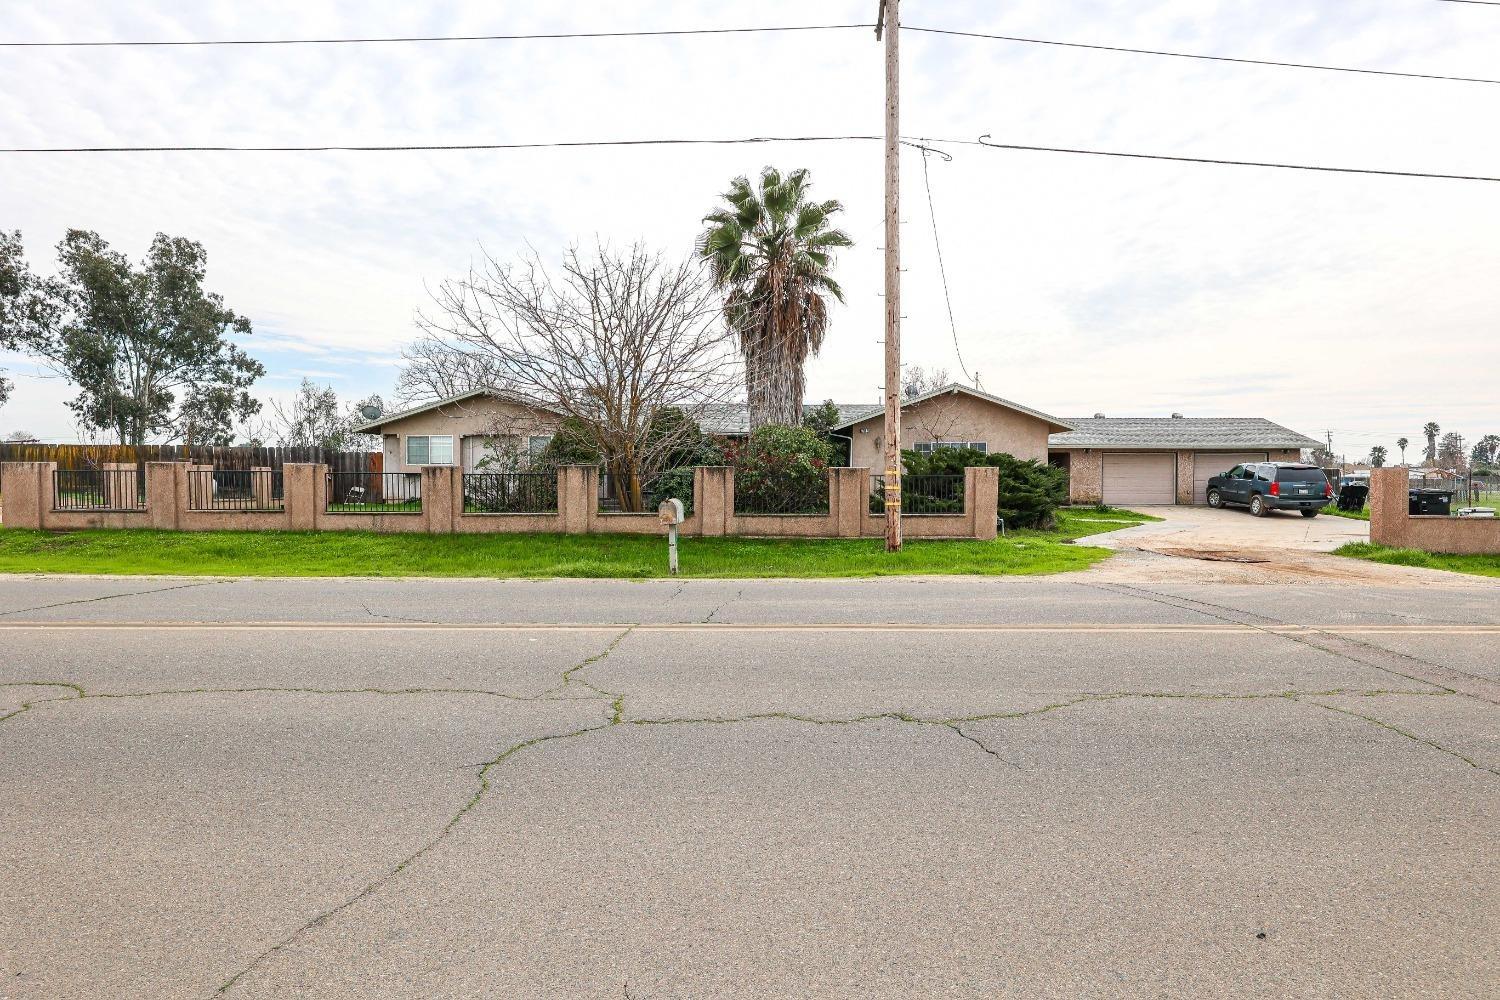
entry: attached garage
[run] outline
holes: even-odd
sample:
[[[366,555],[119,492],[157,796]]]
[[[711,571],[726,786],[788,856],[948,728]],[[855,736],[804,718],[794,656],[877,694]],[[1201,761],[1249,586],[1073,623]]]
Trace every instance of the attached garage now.
[[[1173,453],[1142,453],[1121,452],[1102,455],[1102,495],[1104,503],[1113,506],[1168,505],[1176,503],[1176,461]]]
[[[1263,462],[1269,460],[1267,451],[1226,453],[1222,452],[1200,452],[1194,452],[1193,459],[1194,482],[1193,493],[1193,504],[1206,504],[1207,483],[1210,478],[1242,464]]]

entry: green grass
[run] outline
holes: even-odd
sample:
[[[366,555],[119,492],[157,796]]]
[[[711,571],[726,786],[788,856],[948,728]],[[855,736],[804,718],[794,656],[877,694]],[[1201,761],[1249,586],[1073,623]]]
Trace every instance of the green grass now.
[[[0,572],[217,576],[412,576],[506,578],[586,577],[642,578],[666,576],[666,544],[662,537],[625,535],[439,535],[348,532],[178,532],[95,530],[61,533],[0,529]],[[1068,544],[1072,540],[1135,523],[1122,519],[1100,524],[1083,523],[1063,511],[1058,532],[1016,531],[997,541],[909,541],[899,554],[887,556],[879,539],[810,539],[684,538],[680,544],[684,576],[736,578],[759,577],[849,577],[899,575],[1036,575],[1082,570],[1109,556],[1106,549]]]
[[[1071,520],[1102,521],[1120,521],[1134,523],[1161,522],[1162,518],[1125,509],[1102,506],[1078,506],[1066,508],[1060,512],[1060,517]],[[1111,528],[1105,528],[1101,530],[1114,530]]]
[[[1347,511],[1339,510],[1335,505],[1331,504],[1321,509],[1321,513],[1326,515],[1351,519],[1367,521],[1370,519],[1368,508],[1363,508],[1359,511]]]
[[[1359,542],[1347,544],[1335,550],[1334,554],[1348,557],[1389,564],[1425,568],[1492,577],[1500,577],[1500,555],[1494,554],[1459,555],[1434,553],[1413,549],[1390,548],[1372,543]]]

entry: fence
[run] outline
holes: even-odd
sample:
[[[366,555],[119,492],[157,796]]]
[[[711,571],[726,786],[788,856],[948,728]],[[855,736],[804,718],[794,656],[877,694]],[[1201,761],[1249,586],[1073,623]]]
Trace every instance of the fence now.
[[[558,478],[555,472],[521,473],[471,473],[462,475],[462,496],[464,513],[501,514],[552,514],[558,511]]]
[[[421,494],[421,473],[328,472],[326,476],[325,511],[332,513],[420,513],[422,509]]]
[[[104,511],[144,510],[146,505],[145,478],[136,468],[127,466],[96,469],[53,470],[53,491],[56,509],[79,511],[97,510]]]
[[[0,442],[0,462],[51,462],[66,470],[86,470],[126,464],[143,468],[146,463],[160,461],[180,462],[222,470],[269,468],[278,472],[284,464],[308,463],[325,465],[336,472],[381,472],[382,453],[359,450],[342,451],[312,447],[206,446],[152,445],[91,445]]]
[[[933,475],[903,476],[901,480],[901,509],[903,515],[926,516],[960,513],[965,509],[965,476],[953,474]],[[869,509],[871,514],[885,514],[885,476],[872,476]]]
[[[748,516],[827,515],[830,509],[829,479],[827,469],[815,472],[799,473],[777,477],[759,474],[735,478],[734,514]]]
[[[284,509],[284,478],[282,471],[269,469],[238,470],[234,469],[207,470],[190,468],[187,472],[188,504],[190,510],[271,511]]]
[[[6,527],[48,530],[95,528],[151,528],[166,530],[366,531],[424,533],[600,533],[659,535],[664,529],[655,512],[600,512],[598,468],[566,465],[551,473],[464,474],[454,466],[431,466],[413,474],[340,473],[312,464],[288,464],[279,477],[271,470],[208,470],[177,463],[149,463],[142,492],[136,469],[60,470],[50,463],[8,463],[0,467],[4,483]],[[813,478],[818,496],[804,480],[794,480],[785,500],[765,504],[774,487],[761,479],[751,479],[759,494],[746,503],[739,497],[734,468],[698,467],[691,470],[691,488],[680,492],[693,509],[679,530],[683,537],[723,536],[876,538],[884,533],[884,517],[870,514],[870,471],[862,468],[834,468]],[[959,509],[907,518],[904,529],[908,538],[995,538],[999,475],[995,468],[965,469],[960,504],[958,483],[913,483],[915,494]]]
[[[602,467],[599,471],[599,483],[597,513],[632,513],[655,512],[663,500],[674,498],[682,500],[686,513],[692,513],[693,468],[675,468],[656,474],[636,477],[640,492],[639,505],[632,496],[628,478],[611,474]]]
[[[1462,554],[1500,554],[1500,519],[1450,516],[1423,516],[1419,505],[1417,514],[1413,514],[1412,491],[1421,480],[1410,480],[1403,468],[1373,470],[1371,476],[1370,509],[1370,537],[1373,542],[1394,548],[1412,548],[1430,552]]]

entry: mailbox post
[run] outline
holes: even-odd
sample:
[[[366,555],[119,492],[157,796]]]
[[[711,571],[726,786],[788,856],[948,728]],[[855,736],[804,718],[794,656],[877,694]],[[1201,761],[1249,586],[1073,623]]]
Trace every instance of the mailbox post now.
[[[659,520],[668,526],[669,571],[671,575],[679,575],[678,548],[678,525],[685,520],[683,501],[676,499],[667,499],[660,504],[658,510]]]

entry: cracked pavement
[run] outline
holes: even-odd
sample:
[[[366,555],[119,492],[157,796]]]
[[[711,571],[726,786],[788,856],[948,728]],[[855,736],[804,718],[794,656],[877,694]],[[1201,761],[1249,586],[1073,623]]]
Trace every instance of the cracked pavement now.
[[[1026,580],[739,581],[199,581],[0,577],[0,998],[186,997],[1093,997],[1472,997],[1500,992],[1500,857],[1500,587],[1480,579],[1382,589],[1101,579],[1086,575]]]

